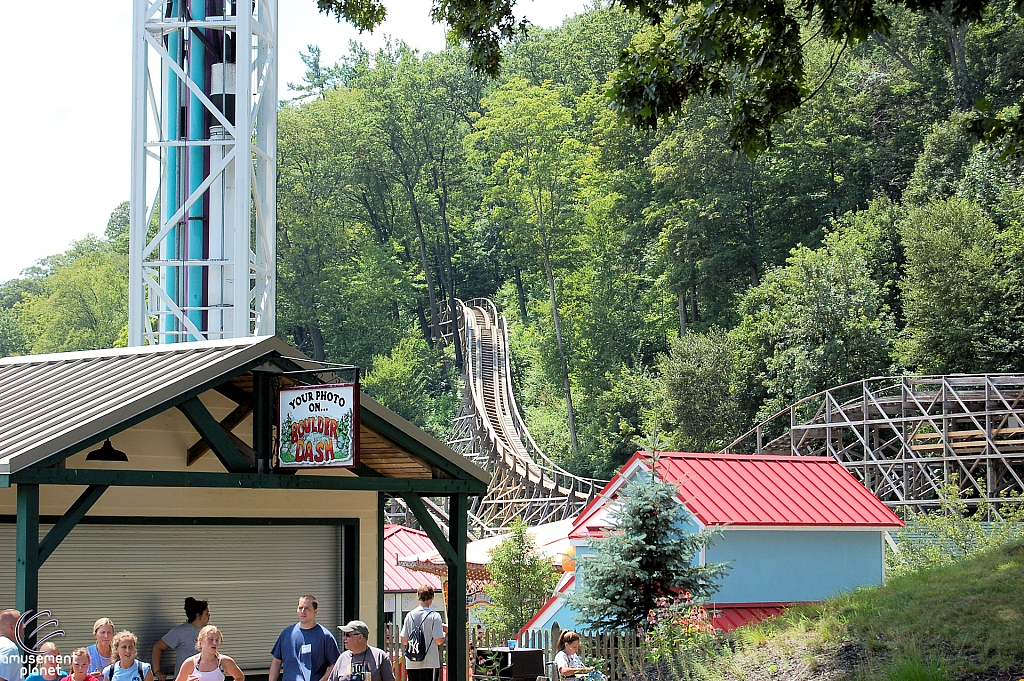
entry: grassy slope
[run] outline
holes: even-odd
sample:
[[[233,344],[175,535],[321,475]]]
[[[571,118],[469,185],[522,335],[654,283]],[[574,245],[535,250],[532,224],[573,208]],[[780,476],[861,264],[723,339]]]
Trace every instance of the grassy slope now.
[[[924,660],[941,660],[947,670],[946,678],[955,679],[967,673],[993,668],[1024,668],[1024,545],[1011,545],[963,562],[894,579],[884,586],[856,591],[817,606],[794,609],[779,619],[737,631],[735,637],[736,651],[723,666],[731,671],[724,676],[750,680],[769,677],[792,680],[846,677],[861,679],[886,679],[898,659],[915,650]]]

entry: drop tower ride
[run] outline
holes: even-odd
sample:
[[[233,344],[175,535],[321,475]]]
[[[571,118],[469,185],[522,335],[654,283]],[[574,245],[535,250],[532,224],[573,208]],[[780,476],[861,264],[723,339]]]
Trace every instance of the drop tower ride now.
[[[129,345],[160,344],[274,334],[275,328],[276,136],[277,78],[277,0],[133,0],[132,170],[129,269]]]

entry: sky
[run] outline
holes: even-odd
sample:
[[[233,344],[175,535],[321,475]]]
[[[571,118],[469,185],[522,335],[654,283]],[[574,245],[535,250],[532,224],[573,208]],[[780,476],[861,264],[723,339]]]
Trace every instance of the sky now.
[[[98,0],[85,4],[70,0],[47,3],[49,17],[40,11],[37,2],[5,3],[4,22],[11,29],[0,43],[0,91],[4,96],[0,111],[0,236],[0,282],[13,278],[39,259],[66,250],[72,242],[90,233],[102,234],[111,211],[130,194],[131,0]],[[444,48],[444,28],[429,22],[430,0],[385,0],[389,18],[374,34],[363,34],[318,12],[314,0],[279,0],[279,99],[289,98],[285,83],[301,81],[305,68],[298,55],[309,44],[320,45],[325,63],[331,63],[348,52],[349,40],[358,40],[373,50],[389,35],[423,51],[437,51]],[[587,0],[519,0],[516,12],[540,27],[558,26],[566,17],[584,10]]]

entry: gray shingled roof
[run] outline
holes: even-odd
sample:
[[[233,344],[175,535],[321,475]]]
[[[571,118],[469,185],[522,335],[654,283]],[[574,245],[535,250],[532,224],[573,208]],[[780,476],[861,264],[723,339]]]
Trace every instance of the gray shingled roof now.
[[[270,354],[305,359],[299,351],[276,336],[236,339],[4,358],[0,359],[0,475],[16,472],[134,418],[149,410]],[[442,457],[455,463],[472,477],[487,480],[486,474],[475,465],[392,412],[368,399],[367,406]]]

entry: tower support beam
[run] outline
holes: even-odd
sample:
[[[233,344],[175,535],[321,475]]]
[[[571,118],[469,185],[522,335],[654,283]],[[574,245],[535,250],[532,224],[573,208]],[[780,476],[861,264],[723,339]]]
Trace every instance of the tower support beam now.
[[[277,0],[256,0],[252,2],[193,0],[133,0],[132,190],[129,265],[129,344],[137,345],[269,335],[275,332],[276,190]]]

